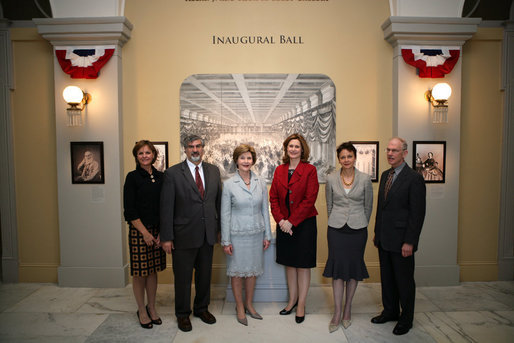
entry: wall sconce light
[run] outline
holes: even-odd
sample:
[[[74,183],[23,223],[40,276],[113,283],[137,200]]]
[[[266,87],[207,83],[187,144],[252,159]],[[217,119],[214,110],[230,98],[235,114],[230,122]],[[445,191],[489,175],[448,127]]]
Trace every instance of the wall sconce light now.
[[[69,86],[64,89],[63,94],[63,99],[68,103],[69,107],[67,109],[68,119],[67,126],[82,126],[82,112],[85,108],[87,104],[91,101],[91,95],[82,91],[79,87],[75,86]],[[81,107],[78,106],[81,105]]]
[[[448,83],[437,83],[432,89],[425,92],[425,99],[430,103],[433,110],[432,123],[447,123],[448,121],[447,115],[448,111],[448,100],[451,95],[452,90]]]

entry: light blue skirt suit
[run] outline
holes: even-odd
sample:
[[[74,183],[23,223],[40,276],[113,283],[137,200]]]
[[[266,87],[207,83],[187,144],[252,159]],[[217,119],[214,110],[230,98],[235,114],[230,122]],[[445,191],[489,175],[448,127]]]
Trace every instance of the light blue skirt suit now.
[[[249,190],[237,171],[236,174],[224,182],[222,194],[221,211],[221,245],[226,246],[232,244],[233,250],[232,256],[227,256],[227,276],[245,277],[260,276],[263,272],[263,239],[271,240],[271,234],[268,204],[268,194],[266,184],[256,175],[252,172],[250,178],[251,182]]]

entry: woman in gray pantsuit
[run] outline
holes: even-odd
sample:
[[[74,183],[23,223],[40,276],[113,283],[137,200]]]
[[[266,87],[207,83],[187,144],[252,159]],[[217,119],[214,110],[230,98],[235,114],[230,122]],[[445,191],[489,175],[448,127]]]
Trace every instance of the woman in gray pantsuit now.
[[[329,333],[337,330],[340,322],[345,329],[351,325],[351,304],[358,282],[369,277],[364,261],[364,252],[367,239],[367,226],[372,212],[373,192],[370,177],[355,168],[356,154],[356,149],[350,142],[346,142],[337,147],[337,156],[342,168],[328,176],[326,186],[326,196],[328,215],[328,226],[327,235],[329,254],[323,276],[333,278],[333,291],[335,310],[329,326]],[[346,299],[344,309],[341,317],[343,296],[345,287],[346,282]]]
[[[231,277],[231,283],[236,303],[237,318],[238,322],[244,325],[248,325],[245,312],[255,319],[263,319],[253,308],[253,296],[257,277],[263,273],[263,251],[269,247],[271,236],[266,184],[250,170],[256,161],[256,154],[253,147],[243,144],[234,149],[233,158],[237,168],[236,174],[224,182],[221,205],[221,243],[227,256],[227,275]],[[246,299],[243,303],[242,293],[244,282]]]

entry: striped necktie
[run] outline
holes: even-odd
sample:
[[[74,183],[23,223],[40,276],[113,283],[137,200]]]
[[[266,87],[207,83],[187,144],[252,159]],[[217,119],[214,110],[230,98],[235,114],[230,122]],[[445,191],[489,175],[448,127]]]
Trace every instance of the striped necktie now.
[[[388,175],[388,177],[385,185],[384,194],[384,199],[386,199],[389,191],[391,188],[393,182],[393,178],[395,173],[395,170],[393,169],[391,169]]]

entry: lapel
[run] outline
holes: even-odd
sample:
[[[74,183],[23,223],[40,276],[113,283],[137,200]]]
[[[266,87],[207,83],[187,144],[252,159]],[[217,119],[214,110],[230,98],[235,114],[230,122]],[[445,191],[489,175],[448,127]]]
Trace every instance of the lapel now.
[[[251,173],[251,178],[252,180],[250,188],[250,192],[253,194],[258,186],[259,180],[257,176],[252,171]]]
[[[204,193],[205,191],[204,198],[208,197],[207,196],[207,192],[208,193],[210,189],[208,180],[210,175],[209,172],[209,168],[207,163],[203,161],[202,160],[202,165],[204,177]],[[195,185],[196,187],[196,182]],[[199,192],[198,193],[199,195]]]
[[[282,164],[277,167],[278,171],[277,175],[279,183],[285,188],[287,189],[288,187],[288,174],[289,164]]]
[[[290,187],[291,186],[295,183],[301,180],[301,176],[304,170],[304,163],[300,162],[299,163],[295,169],[292,176],[290,181],[289,182],[288,184],[287,180],[288,176],[289,164],[287,164],[287,167],[285,175],[286,179],[286,185],[287,183]]]
[[[379,199],[383,199],[384,200],[385,185],[387,178],[388,172],[389,172],[391,168],[390,168],[383,172],[380,178],[379,193]]]
[[[404,181],[407,176],[408,172],[406,169],[411,167],[409,167],[406,163],[405,165],[401,171],[398,175],[396,179],[393,183],[390,190],[389,191],[388,196],[386,200],[386,203],[391,199],[393,194],[397,191],[400,186]]]
[[[255,190],[257,186],[258,180],[257,176],[252,172],[251,171],[250,180],[251,180],[250,189],[248,189],[246,185],[242,179],[237,171],[233,178],[233,183],[238,184],[241,189],[246,192],[253,193]]]
[[[248,192],[248,190],[244,182],[238,172],[236,170],[236,174],[233,177],[233,181],[236,185],[238,187],[243,191],[246,192]]]
[[[183,160],[185,161],[182,164],[182,172],[188,184],[192,187],[194,192],[200,197],[201,197],[198,188],[194,179],[187,163],[187,160]],[[205,167],[204,169],[204,176],[205,174]],[[204,192],[207,192],[206,188]],[[207,182],[204,183],[207,185]]]

